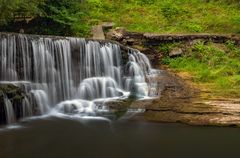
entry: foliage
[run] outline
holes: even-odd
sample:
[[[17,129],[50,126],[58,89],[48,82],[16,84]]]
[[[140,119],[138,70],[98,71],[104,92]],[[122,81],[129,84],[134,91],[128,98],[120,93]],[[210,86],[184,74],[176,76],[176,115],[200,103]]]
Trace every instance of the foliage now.
[[[43,0],[0,0],[0,11],[1,9],[0,16],[0,24],[5,24],[12,20],[14,18],[14,14],[15,12],[24,11],[25,14],[29,14],[33,16],[37,14],[41,14],[41,12],[37,5],[39,5],[43,3]]]
[[[47,19],[58,25],[59,29],[63,30],[62,31],[61,35],[65,35],[64,33],[64,32],[68,33],[66,35],[84,35],[88,33],[86,27],[87,27],[83,19],[87,14],[85,9],[82,0],[57,0],[59,1],[53,0],[45,0],[45,3],[42,5],[40,7],[43,13],[42,17]],[[51,28],[53,30],[57,28]]]
[[[5,31],[15,31],[8,28],[8,27],[12,26],[13,15],[16,11],[23,10],[37,19],[41,19],[40,24],[39,23],[33,26],[33,24],[28,25],[27,32],[36,33],[66,35],[85,36],[90,35],[90,30],[91,26],[101,22],[110,21],[116,23],[116,26],[122,26],[131,31],[144,32],[169,33],[192,33],[199,32],[222,33],[240,33],[240,5],[238,0],[157,0],[56,0],[8,0],[0,0],[0,7],[1,11],[0,16],[0,24],[8,24]]]
[[[163,61],[172,68],[180,71],[184,71],[188,72],[194,76],[194,80],[201,83],[210,83],[214,85],[218,89],[240,89],[240,48],[235,45],[232,41],[229,41],[225,44],[216,44],[210,43],[198,42],[191,47],[182,57],[174,58],[165,57]]]

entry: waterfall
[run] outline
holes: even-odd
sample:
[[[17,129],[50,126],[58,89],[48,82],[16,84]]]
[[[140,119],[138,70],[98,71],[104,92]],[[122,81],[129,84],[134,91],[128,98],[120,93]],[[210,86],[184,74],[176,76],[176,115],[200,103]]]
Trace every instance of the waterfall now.
[[[22,103],[22,117],[34,115],[41,115],[49,113],[53,109],[66,113],[75,112],[84,113],[84,112],[93,114],[96,108],[95,100],[114,98],[126,98],[129,94],[134,95],[139,98],[149,96],[151,97],[157,95],[156,88],[156,82],[151,81],[155,74],[147,57],[139,51],[129,48],[128,53],[128,60],[124,60],[123,56],[123,52],[118,44],[107,42],[92,41],[81,38],[55,37],[44,37],[19,34],[1,34],[0,35],[0,82],[8,82],[8,84],[14,84],[22,88],[28,96],[23,98]],[[9,123],[13,122],[14,118],[13,107],[10,100],[5,98],[6,117]]]
[[[5,111],[6,121],[9,125],[10,124],[15,122],[15,116],[13,106],[10,100],[5,96],[4,97],[4,105]]]
[[[30,116],[32,116],[33,115],[32,108],[33,110],[32,106],[29,101],[25,96],[24,99],[22,101],[22,117],[24,118]]]

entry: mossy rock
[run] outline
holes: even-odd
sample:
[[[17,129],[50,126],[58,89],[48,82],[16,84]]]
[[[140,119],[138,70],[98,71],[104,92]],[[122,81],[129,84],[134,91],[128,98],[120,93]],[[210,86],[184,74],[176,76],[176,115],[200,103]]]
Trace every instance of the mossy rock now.
[[[0,96],[4,94],[11,100],[11,99],[18,100],[23,98],[24,97],[24,93],[22,89],[12,84],[0,84]]]
[[[105,105],[111,109],[111,110],[116,111],[123,110],[129,108],[131,104],[134,100],[135,99],[129,98],[128,99],[120,100],[116,100],[110,101],[105,103]]]
[[[11,102],[13,106],[15,113],[16,119],[18,119],[22,117],[22,113],[21,115],[22,109],[22,102],[24,98],[26,95],[24,91],[19,87],[15,86],[16,85],[6,83],[2,83],[1,85],[0,83],[0,124],[5,124],[6,122],[5,112],[4,101],[4,97],[6,96]]]
[[[115,115],[117,119],[121,118],[128,110],[128,109],[131,105],[134,100],[135,102],[135,99],[129,97],[129,98],[122,100],[113,100],[105,103],[105,107],[106,105]]]

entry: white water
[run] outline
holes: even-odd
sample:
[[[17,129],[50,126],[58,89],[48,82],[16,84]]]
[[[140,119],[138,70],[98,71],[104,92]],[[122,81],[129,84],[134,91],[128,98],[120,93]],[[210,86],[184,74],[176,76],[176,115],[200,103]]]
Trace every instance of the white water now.
[[[10,100],[5,96],[4,97],[4,106],[5,110],[6,120],[7,124],[10,124],[15,122],[15,118],[13,106]]]
[[[98,110],[99,102],[103,103],[107,100],[112,99],[125,98],[130,94],[139,98],[150,97],[157,95],[156,82],[154,82],[154,72],[147,57],[143,54],[136,50],[129,49],[129,61],[123,61],[122,57],[122,53],[119,45],[110,43],[106,43],[102,44],[96,41],[89,41],[79,38],[53,38],[24,35],[20,35],[0,34],[0,84],[12,84],[21,87],[27,95],[22,99],[22,117],[48,114],[52,111],[62,113],[69,113],[80,114],[85,116],[89,115],[94,116]],[[6,112],[7,122],[11,123],[15,121],[15,117],[14,110],[9,99],[5,98],[4,100]]]

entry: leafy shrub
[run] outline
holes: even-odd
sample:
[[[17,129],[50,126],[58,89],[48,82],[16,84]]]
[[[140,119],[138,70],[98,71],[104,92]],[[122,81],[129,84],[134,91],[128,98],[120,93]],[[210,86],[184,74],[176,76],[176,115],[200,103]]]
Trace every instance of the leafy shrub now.
[[[202,32],[204,30],[203,27],[197,24],[191,23],[187,23],[185,27],[191,32]]]
[[[169,56],[165,56],[161,61],[161,63],[165,65],[169,65],[171,62],[172,61],[170,57]],[[172,64],[172,66],[173,66],[173,65]]]

